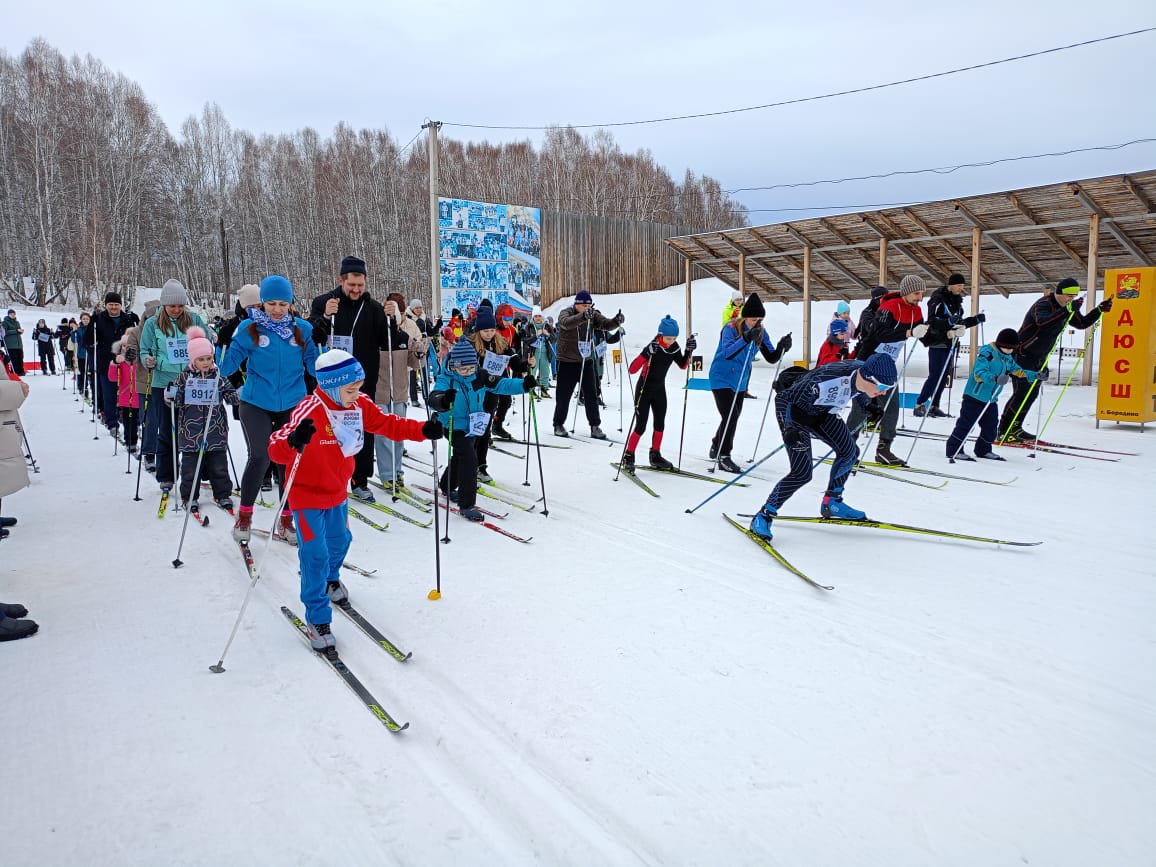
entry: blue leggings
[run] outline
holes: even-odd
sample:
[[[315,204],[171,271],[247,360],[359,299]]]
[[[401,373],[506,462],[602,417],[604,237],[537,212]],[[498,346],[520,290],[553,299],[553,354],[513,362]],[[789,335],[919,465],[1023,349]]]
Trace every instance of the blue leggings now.
[[[312,624],[330,623],[333,617],[327,591],[327,582],[339,580],[341,565],[349,549],[352,537],[348,527],[347,503],[343,502],[339,505],[326,509],[306,509],[294,511],[297,531],[301,586],[300,598],[306,610],[306,621]]]
[[[830,445],[835,452],[827,492],[833,495],[841,495],[846,480],[859,454],[858,447],[846,424],[840,416],[825,411],[809,424],[801,424],[786,419],[786,404],[780,396],[776,396],[776,415],[782,430],[791,471],[776,485],[767,501],[767,505],[776,510],[798,490],[809,482],[813,476],[814,462],[811,442],[812,436]]]

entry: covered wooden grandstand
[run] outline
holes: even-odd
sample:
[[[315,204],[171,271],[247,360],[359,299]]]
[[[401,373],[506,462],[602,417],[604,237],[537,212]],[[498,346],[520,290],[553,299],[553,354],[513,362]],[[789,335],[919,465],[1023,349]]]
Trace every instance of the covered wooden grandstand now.
[[[904,274],[921,275],[931,288],[942,285],[953,271],[967,276],[973,314],[978,311],[980,294],[1038,293],[1066,277],[1076,277],[1090,292],[1084,307],[1094,306],[1105,269],[1154,265],[1156,256],[1156,176],[1156,170],[865,212],[851,213],[668,238],[667,243],[683,257],[688,287],[694,265],[745,294],[756,290],[764,301],[804,302],[804,359],[811,361],[810,332],[811,301],[867,299],[875,285],[895,288]],[[976,357],[978,334],[971,330],[971,357]],[[1083,383],[1091,383],[1091,365],[1084,365]]]

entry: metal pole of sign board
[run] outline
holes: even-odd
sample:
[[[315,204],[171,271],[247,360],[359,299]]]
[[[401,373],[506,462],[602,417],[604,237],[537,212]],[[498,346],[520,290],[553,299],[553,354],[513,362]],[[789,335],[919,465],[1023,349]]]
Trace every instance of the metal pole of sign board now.
[[[429,183],[431,234],[431,304],[436,318],[442,316],[440,266],[439,223],[439,206],[438,199],[439,177],[439,162],[437,133],[443,123],[437,121],[430,121],[422,125],[422,129],[428,129],[429,133],[428,149],[429,155]]]

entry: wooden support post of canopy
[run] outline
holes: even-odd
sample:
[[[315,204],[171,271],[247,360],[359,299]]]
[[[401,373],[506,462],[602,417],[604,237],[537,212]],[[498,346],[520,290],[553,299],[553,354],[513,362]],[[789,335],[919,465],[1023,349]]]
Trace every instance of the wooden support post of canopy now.
[[[972,233],[970,282],[971,286],[971,315],[976,316],[979,312],[980,279],[981,281],[980,265],[982,238],[982,231],[978,228],[973,228]],[[970,374],[978,354],[979,346],[979,328],[971,328],[970,333],[970,353],[968,369]]]
[[[1100,217],[1098,213],[1093,213],[1089,219],[1089,235],[1087,261],[1088,265],[1086,284],[1088,294],[1085,308],[1085,312],[1092,310],[1097,305],[1097,271],[1098,243],[1100,224]],[[1095,329],[1091,328],[1087,330],[1084,346],[1083,368],[1081,372],[1081,384],[1087,386],[1092,384],[1092,354],[1094,346]],[[1104,287],[1107,296],[1108,287]]]
[[[812,310],[811,287],[811,246],[805,246],[803,253],[803,360],[805,367],[811,368],[811,318]],[[772,399],[772,395],[768,395],[768,400]]]
[[[739,252],[738,261],[738,290],[745,300],[746,296],[746,254],[743,252]]]
[[[684,257],[685,267],[685,305],[686,327],[686,333],[688,336],[692,333],[692,261],[690,256]]]
[[[879,252],[878,256],[879,260],[878,286],[886,286],[887,268],[887,260],[888,246],[886,237],[881,236],[879,239]]]

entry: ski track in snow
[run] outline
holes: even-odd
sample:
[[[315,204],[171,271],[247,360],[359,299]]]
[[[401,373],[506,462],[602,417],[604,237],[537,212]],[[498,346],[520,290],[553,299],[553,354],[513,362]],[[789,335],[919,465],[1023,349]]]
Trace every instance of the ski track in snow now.
[[[787,465],[781,452],[692,516],[683,511],[719,489],[713,484],[650,473],[657,501],[630,484],[614,486],[602,445],[573,439],[570,451],[543,449],[550,517],[512,510],[502,525],[535,541],[523,546],[454,518],[442,554],[443,600],[431,603],[433,532],[395,521],[385,534],[354,523],[350,560],[380,571],[372,578],[342,573],[362,613],[415,657],[399,665],[336,613],[334,631],[350,668],[408,731],[391,736],[305,646],[278,610],[282,603],[301,613],[294,550],[274,542],[221,676],[210,674],[249,583],[225,513],[213,508],[208,529],[190,523],[180,571],[171,567],[183,512],[156,520],[156,484],[144,474],[141,503],[133,503],[124,461],[56,379],[29,377],[34,392],[22,412],[42,473],[3,505],[22,520],[1,549],[0,600],[28,602],[42,634],[0,647],[0,671],[13,699],[0,705],[11,774],[22,785],[0,797],[0,813],[18,832],[7,835],[5,864],[580,864],[1144,864],[1156,843],[1146,812],[1156,792],[1156,647],[1148,637],[1156,606],[1145,539],[1156,517],[1149,498],[1156,476],[1144,436],[1090,424],[1091,389],[1071,391],[1047,438],[1143,452],[1114,465],[1008,450],[1009,464],[968,468],[977,477],[1021,476],[1007,489],[956,482],[937,492],[861,474],[848,484],[848,499],[874,517],[1046,543],[1038,549],[1017,549],[851,528],[779,524],[775,544],[803,571],[837,588],[823,595],[789,574],[717,517],[756,509]],[[647,339],[645,322],[683,308],[680,288],[621,299],[628,316],[628,360]],[[717,420],[709,397],[691,394],[684,465],[695,472]],[[828,473],[823,466],[789,506],[793,514],[814,514]],[[750,452],[763,413],[755,402],[740,420],[735,452]],[[666,454],[678,452],[679,377],[671,376]],[[501,482],[519,489],[525,468],[510,458],[489,463]],[[942,443],[920,441],[916,466],[943,468]],[[607,386],[603,428],[616,428],[618,386]],[[704,280],[708,310],[721,307],[729,292]],[[758,364],[753,388],[765,401],[770,368]],[[714,313],[699,342],[709,362]],[[232,423],[234,458],[245,455],[238,424]],[[919,352],[908,373],[908,390],[918,387]],[[257,507],[255,526],[268,527],[273,511]],[[765,455],[778,441],[769,427],[760,447]],[[254,536],[253,553],[261,565],[266,540]]]

